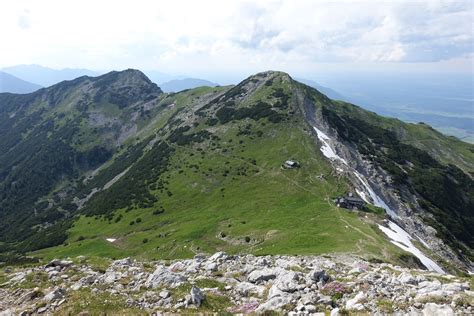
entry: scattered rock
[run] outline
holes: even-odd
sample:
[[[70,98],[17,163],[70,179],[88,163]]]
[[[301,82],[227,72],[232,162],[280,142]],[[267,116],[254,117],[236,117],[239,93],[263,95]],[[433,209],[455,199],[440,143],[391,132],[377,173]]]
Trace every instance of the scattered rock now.
[[[69,261],[56,259],[43,266],[10,269],[0,290],[0,306],[5,315],[62,314],[66,302],[75,304],[77,297],[76,291],[90,291],[91,296],[106,293],[134,310],[141,310],[145,313],[160,312],[180,313],[183,308],[195,309],[198,314],[203,303],[207,298],[211,307],[216,297],[224,296],[231,305],[225,312],[237,314],[262,313],[269,311],[292,315],[318,315],[324,311],[334,316],[342,314],[346,310],[355,313],[385,314],[385,310],[379,300],[386,300],[398,314],[422,315],[436,315],[473,314],[474,294],[465,278],[447,275],[441,276],[432,272],[403,268],[384,263],[371,263],[350,255],[333,255],[326,257],[302,256],[270,256],[256,257],[252,255],[230,256],[221,251],[209,257],[198,255],[193,259],[173,260],[170,265],[164,261],[154,262],[155,270],[149,273],[149,264],[127,258],[113,261],[105,270],[99,270],[85,263],[75,264]],[[194,285],[184,299],[178,293],[171,295],[179,285],[199,284],[199,280],[208,280],[217,283],[208,288],[200,288]],[[19,285],[26,280],[36,282],[43,288],[25,289]],[[326,271],[331,270],[331,277]],[[312,271],[307,273],[299,271]]]

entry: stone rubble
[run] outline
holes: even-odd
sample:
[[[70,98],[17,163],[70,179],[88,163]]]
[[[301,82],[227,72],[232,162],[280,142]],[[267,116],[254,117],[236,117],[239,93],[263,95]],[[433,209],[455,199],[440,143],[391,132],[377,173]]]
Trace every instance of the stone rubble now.
[[[5,281],[0,287],[0,315],[13,315],[48,314],[63,311],[74,299],[74,293],[85,291],[93,294],[106,293],[121,300],[127,308],[140,309],[147,313],[162,312],[217,312],[209,308],[214,298],[223,298],[227,305],[219,312],[240,313],[261,313],[272,311],[293,315],[342,315],[347,312],[354,313],[428,315],[468,315],[474,313],[474,293],[467,278],[399,267],[384,263],[372,263],[351,255],[311,256],[277,256],[229,255],[223,252],[219,252],[209,257],[198,255],[193,259],[166,261],[142,262],[127,258],[114,261],[104,270],[94,268],[87,264],[87,258],[83,257],[70,260],[54,260],[43,266],[20,268],[4,268]]]

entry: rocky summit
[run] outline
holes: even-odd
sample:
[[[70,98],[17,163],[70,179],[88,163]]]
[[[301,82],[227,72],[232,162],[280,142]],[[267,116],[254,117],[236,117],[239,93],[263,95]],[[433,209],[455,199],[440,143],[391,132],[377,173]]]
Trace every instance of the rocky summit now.
[[[237,314],[275,312],[293,315],[346,315],[352,313],[430,315],[468,315],[474,312],[474,292],[468,278],[440,274],[423,270],[409,269],[385,263],[370,262],[356,256],[346,255],[316,256],[275,256],[231,255],[219,251],[211,256],[197,255],[192,259],[165,261],[142,262],[128,258],[113,261],[101,262],[82,256],[65,260],[53,260],[47,264],[25,268],[8,268],[1,273],[0,305],[1,315],[64,314],[97,314],[103,311],[110,313],[167,313],[226,312]]]

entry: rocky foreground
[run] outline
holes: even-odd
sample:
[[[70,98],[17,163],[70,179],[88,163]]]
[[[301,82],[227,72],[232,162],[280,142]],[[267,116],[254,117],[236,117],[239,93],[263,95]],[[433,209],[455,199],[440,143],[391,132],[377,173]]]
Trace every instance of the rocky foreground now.
[[[316,315],[320,314],[341,315],[366,312],[383,314],[438,315],[474,314],[474,296],[472,279],[403,268],[383,263],[371,263],[357,257],[344,255],[317,257],[272,256],[256,257],[251,255],[233,256],[220,252],[209,257],[197,256],[188,260],[141,262],[127,258],[110,262],[105,262],[79,257],[69,260],[54,260],[46,265],[26,268],[5,268],[1,275],[0,300],[0,315],[58,314],[77,313],[84,315],[104,312],[128,314],[174,312],[182,313],[197,312],[262,313],[270,311],[292,314]]]

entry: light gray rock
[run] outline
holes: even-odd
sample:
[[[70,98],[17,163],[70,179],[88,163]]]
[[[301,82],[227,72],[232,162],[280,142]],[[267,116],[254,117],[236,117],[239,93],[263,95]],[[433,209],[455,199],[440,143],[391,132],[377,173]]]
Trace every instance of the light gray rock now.
[[[65,293],[64,289],[60,288],[55,288],[50,292],[45,295],[43,299],[44,299],[45,302],[50,302],[63,299],[65,295]]]
[[[318,300],[318,304],[327,305],[332,305],[332,298],[330,296],[322,295],[321,295]]]
[[[171,271],[163,266],[158,266],[154,272],[149,276],[145,283],[145,286],[151,288],[156,288],[162,285],[165,285],[173,288],[179,285],[188,279],[185,276]]]
[[[260,305],[259,306],[255,311],[255,312],[260,313],[267,311],[273,310],[277,311],[279,310],[285,305],[290,303],[292,299],[290,295],[286,295],[284,296],[277,296],[270,299],[264,303]]]
[[[15,274],[10,278],[9,282],[12,283],[19,283],[24,281],[27,275],[27,273],[25,272],[19,272]]]
[[[164,290],[159,293],[159,297],[161,297],[163,299],[167,299],[171,295],[169,291],[165,290]]]
[[[268,299],[278,296],[283,296],[287,295],[287,293],[281,290],[274,284],[269,288],[267,300]]]
[[[209,257],[208,261],[213,262],[221,262],[226,260],[229,256],[224,252],[218,252]]]
[[[208,262],[210,263],[207,263],[204,267],[205,270],[213,272],[218,270],[218,266],[217,263],[213,262]]]
[[[355,297],[351,299],[346,302],[345,308],[349,310],[354,309],[359,310],[363,309],[361,302],[365,301],[367,298],[364,292],[359,292]]]
[[[51,260],[46,266],[47,267],[59,267],[63,268],[71,266],[73,263],[72,261],[56,259]]]
[[[398,281],[403,284],[410,284],[415,285],[418,283],[417,281],[410,273],[406,272],[402,272],[397,278]]]
[[[281,270],[275,269],[264,268],[264,269],[255,270],[251,272],[248,276],[248,281],[254,283],[258,283],[274,279],[276,278],[280,271]]]
[[[74,283],[71,287],[71,289],[75,291],[79,290],[83,286],[81,282],[78,282]]]
[[[257,295],[258,297],[262,297],[265,291],[265,287],[263,286],[257,285],[247,282],[240,282],[235,286],[235,290],[241,295],[245,297],[252,295]]]
[[[469,285],[466,283],[461,283],[455,282],[453,283],[444,284],[443,283],[442,288],[443,291],[456,292],[467,290],[469,289]]]
[[[313,305],[317,303],[319,299],[318,294],[315,292],[307,292],[309,293],[302,294],[300,298],[300,302],[304,305],[308,305],[311,304]]]
[[[454,316],[454,312],[451,306],[447,305],[441,305],[433,303],[426,303],[424,307],[422,312],[424,316],[430,316],[434,315],[439,316]]]
[[[310,304],[304,306],[305,310],[306,311],[310,313],[313,313],[313,316],[315,316],[316,308],[314,305]],[[324,313],[321,314],[324,315]]]
[[[127,257],[122,259],[116,260],[112,263],[112,266],[119,267],[127,267],[133,264],[133,262],[131,258]]]
[[[275,280],[274,285],[279,289],[282,291],[287,292],[292,292],[296,291],[299,286],[298,282],[299,278],[298,274],[292,271],[291,271],[279,274],[277,279]]]

